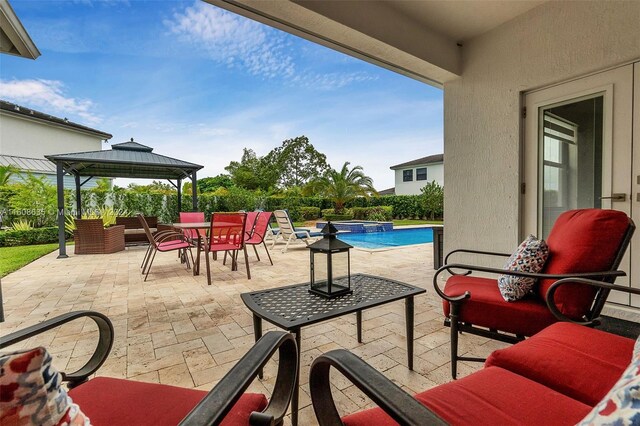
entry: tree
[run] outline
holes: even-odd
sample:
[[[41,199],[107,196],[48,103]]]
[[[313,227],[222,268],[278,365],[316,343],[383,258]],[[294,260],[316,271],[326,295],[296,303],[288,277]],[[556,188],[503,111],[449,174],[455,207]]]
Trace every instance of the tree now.
[[[220,187],[227,189],[234,185],[230,175],[224,174],[220,174],[214,177],[207,177],[198,179],[197,184],[198,190],[202,193],[207,193],[216,191]]]
[[[326,156],[315,149],[306,136],[301,136],[283,141],[282,146],[275,148],[264,157],[264,167],[271,167],[271,173],[275,172],[275,176],[279,185],[284,188],[305,185],[310,181],[323,175],[329,168],[326,160]]]
[[[8,184],[9,182],[9,178],[13,175],[19,172],[19,169],[14,166],[10,165],[0,165],[0,186],[4,186]]]
[[[9,204],[13,212],[14,219],[18,219],[25,220],[37,227],[48,226],[54,226],[57,216],[57,193],[56,186],[51,184],[44,176],[37,178],[32,173],[28,173],[22,178],[22,182],[15,184],[15,194],[9,200]]]
[[[257,156],[253,150],[244,147],[242,158],[240,162],[233,161],[225,168],[229,173],[234,184],[238,187],[250,190],[254,190],[258,189],[267,190],[274,186],[277,180],[277,176],[265,161]]]
[[[421,190],[425,209],[431,220],[434,220],[436,216],[441,217],[443,213],[444,189],[435,180],[425,185]]]
[[[335,212],[339,214],[344,210],[344,205],[349,201],[359,196],[368,196],[376,193],[374,188],[372,179],[365,175],[361,166],[356,166],[349,170],[349,162],[345,162],[341,170],[339,171],[332,169],[328,171],[321,177],[315,179],[309,183],[308,187],[318,195],[332,199],[335,205]]]

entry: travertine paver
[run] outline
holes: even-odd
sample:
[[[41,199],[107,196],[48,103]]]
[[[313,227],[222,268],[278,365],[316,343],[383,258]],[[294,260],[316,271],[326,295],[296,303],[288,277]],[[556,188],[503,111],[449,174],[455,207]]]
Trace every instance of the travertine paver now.
[[[261,262],[249,251],[252,280],[248,280],[242,264],[236,273],[219,260],[212,262],[213,285],[208,287],[205,274],[195,277],[180,264],[174,253],[158,253],[147,282],[143,282],[139,267],[146,248],[134,247],[112,255],[70,255],[69,259],[57,260],[55,252],[2,279],[5,304],[6,322],[0,325],[3,334],[73,310],[92,309],[107,314],[113,321],[116,335],[113,350],[98,374],[210,390],[254,343],[251,312],[241,302],[240,293],[308,281],[309,255],[303,244],[291,245],[287,253],[281,253],[279,245],[271,251],[274,267],[262,256]],[[432,287],[432,244],[372,252],[352,249],[352,271],[383,276],[425,288],[428,292],[415,298],[415,372],[407,369],[403,300],[363,312],[363,344],[356,341],[355,314],[307,327],[302,330],[300,425],[316,425],[309,397],[308,376],[310,364],[321,353],[338,348],[348,349],[364,359],[408,392],[414,393],[450,381],[449,346],[448,328],[444,327],[441,304]],[[50,350],[59,369],[73,369],[84,362],[95,346],[96,331],[91,321],[77,321],[25,342],[24,347],[43,345]],[[332,380],[338,410],[345,415],[373,405],[356,387],[333,371]],[[460,342],[461,351],[483,357],[504,344],[475,336],[465,335]],[[249,390],[269,393],[274,385],[276,368],[272,361],[266,369],[264,379],[255,381]],[[461,377],[482,367],[480,363],[460,363],[459,369]],[[265,331],[276,328],[265,322]]]

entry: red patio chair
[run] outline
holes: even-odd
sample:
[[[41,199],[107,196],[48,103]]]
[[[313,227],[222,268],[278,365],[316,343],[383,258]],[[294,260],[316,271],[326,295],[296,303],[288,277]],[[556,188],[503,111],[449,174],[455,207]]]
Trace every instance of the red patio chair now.
[[[252,245],[259,262],[261,260],[257,251],[256,245],[262,244],[264,247],[272,266],[273,264],[268,248],[265,242],[265,239],[269,232],[269,224],[272,216],[272,212],[258,212],[252,231],[245,233],[247,237],[245,241],[245,245]]]
[[[147,254],[142,268],[142,272],[145,276],[144,281],[146,281],[156,254],[159,250],[161,252],[178,251],[182,260],[186,263],[187,269],[190,269],[189,259],[187,256],[187,250],[193,263],[193,257],[190,244],[182,233],[171,231],[163,231],[161,234],[154,237],[143,215],[138,214],[141,223],[150,242]]]
[[[180,212],[179,215],[180,223],[201,223],[205,222],[205,216],[204,212]],[[197,229],[199,230],[191,229],[184,229],[183,232],[186,237],[192,241],[197,241],[198,238],[206,232],[206,229]]]
[[[227,253],[231,255],[232,263],[232,270],[237,270],[237,261],[238,251],[243,250],[247,274],[247,278],[251,279],[249,266],[247,256],[246,247],[244,243],[245,237],[246,213],[213,213],[208,238],[204,245],[205,253],[207,276],[207,282],[211,286],[211,278],[209,254],[210,252],[214,254],[221,251],[225,252],[225,261]]]
[[[455,253],[470,253],[508,257],[512,254],[459,249],[448,254],[442,267],[437,271],[433,279],[434,288],[442,299],[446,325],[451,327],[451,375],[456,378],[458,360],[483,362],[484,358],[458,356],[458,334],[464,332],[513,344],[536,333],[557,320],[545,302],[547,292],[557,279],[572,277],[590,278],[613,284],[616,277],[626,274],[618,269],[635,228],[633,221],[622,211],[595,209],[582,209],[564,212],[558,217],[547,240],[549,254],[541,273],[515,272],[497,268],[449,263],[450,256]],[[593,323],[600,313],[609,294],[609,290],[574,283],[561,287],[555,295],[555,304],[562,314],[574,320],[582,321],[585,325]],[[506,302],[498,289],[497,279],[474,276],[471,271],[491,274],[506,275],[539,279],[536,293],[514,302]],[[445,271],[453,274],[446,282],[444,289],[440,289],[437,278]]]
[[[147,383],[119,378],[97,377],[89,379],[105,362],[113,345],[114,329],[110,320],[103,314],[92,311],[78,311],[62,315],[0,338],[0,350],[78,319],[83,322],[87,317],[98,325],[97,348],[83,367],[74,372],[70,372],[46,382],[47,386],[55,384],[55,389],[46,388],[48,393],[56,394],[61,381],[67,382],[68,394],[95,426],[113,426],[204,425],[223,425],[227,426],[281,424],[288,407],[294,389],[298,364],[297,351],[294,336],[288,333],[272,331],[265,334],[209,392],[155,383]],[[277,350],[279,354],[277,375],[270,401],[262,394],[244,392]],[[11,391],[3,395],[3,408],[18,411],[21,407],[8,407],[15,388],[11,385]],[[42,378],[38,382],[35,371],[29,377],[33,380],[14,385],[35,387],[43,382]],[[52,376],[48,367],[43,375],[45,381]],[[25,409],[29,410],[42,400],[29,399],[33,404]],[[26,416],[35,416],[34,412],[29,411]],[[38,389],[25,390],[35,393]]]

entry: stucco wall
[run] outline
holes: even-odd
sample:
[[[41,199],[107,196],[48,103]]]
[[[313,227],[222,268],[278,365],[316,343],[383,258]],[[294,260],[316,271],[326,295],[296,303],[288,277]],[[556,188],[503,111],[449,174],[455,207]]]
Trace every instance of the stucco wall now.
[[[43,158],[44,155],[98,150],[102,149],[101,138],[83,133],[5,114],[0,114],[0,154],[36,158]]]
[[[510,252],[518,242],[520,134],[520,108],[521,92],[563,81],[640,58],[640,1],[625,2],[552,2],[546,3],[478,38],[466,43],[463,48],[463,77],[446,84],[444,93],[445,153],[447,159],[445,195],[445,250],[461,247],[483,248]]]
[[[421,194],[420,189],[424,187],[426,184],[435,180],[440,186],[444,186],[444,168],[443,164],[433,164],[425,166],[413,166],[396,170],[395,171],[395,195],[417,195]],[[418,181],[416,179],[416,169],[427,167],[427,179]],[[403,182],[403,170],[413,169],[413,181],[407,182]]]

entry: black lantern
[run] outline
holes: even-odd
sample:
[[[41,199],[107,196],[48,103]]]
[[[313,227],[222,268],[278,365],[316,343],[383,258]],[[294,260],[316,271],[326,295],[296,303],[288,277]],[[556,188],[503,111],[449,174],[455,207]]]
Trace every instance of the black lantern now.
[[[321,231],[323,238],[309,245],[310,255],[310,292],[324,297],[331,298],[352,293],[350,286],[350,250],[352,246],[336,238],[337,230],[329,221]]]

